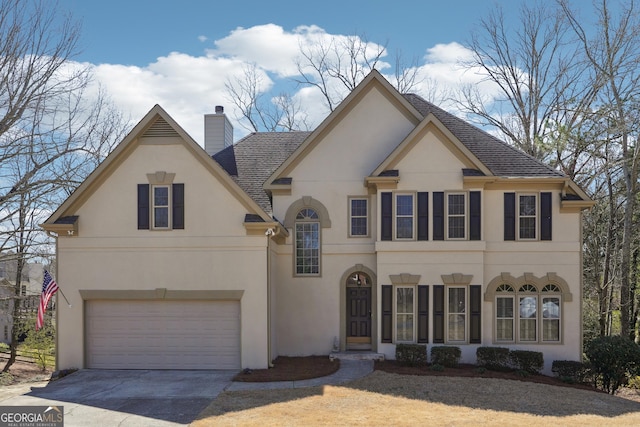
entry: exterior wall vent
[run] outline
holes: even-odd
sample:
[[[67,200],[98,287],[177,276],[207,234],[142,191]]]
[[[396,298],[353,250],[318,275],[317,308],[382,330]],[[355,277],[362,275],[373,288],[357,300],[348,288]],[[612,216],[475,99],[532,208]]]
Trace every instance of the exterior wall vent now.
[[[142,136],[145,137],[179,137],[179,135],[163,118],[158,118],[145,132]]]

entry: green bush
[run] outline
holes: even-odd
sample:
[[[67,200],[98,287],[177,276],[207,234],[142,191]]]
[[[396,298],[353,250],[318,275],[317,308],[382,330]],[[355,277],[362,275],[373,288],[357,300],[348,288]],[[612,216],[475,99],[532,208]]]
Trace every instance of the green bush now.
[[[445,370],[444,366],[439,364],[432,364],[429,369],[432,371],[437,372],[441,372]]]
[[[629,379],[628,382],[627,387],[632,389],[639,390],[640,390],[640,376],[634,376],[634,377]]]
[[[414,344],[397,344],[396,347],[396,355],[395,353],[396,360],[399,364],[407,366],[421,366],[426,365],[427,361],[427,352],[426,345]]]
[[[572,383],[584,383],[589,371],[589,366],[579,361],[555,360],[552,364],[552,372],[556,374],[563,382]]]
[[[602,389],[610,394],[614,394],[616,390],[630,378],[640,373],[640,347],[628,338],[617,335],[615,336],[609,336],[599,337],[587,343],[585,352],[591,364],[597,385]]]
[[[510,370],[510,366],[509,349],[504,347],[479,347],[476,351],[477,365],[484,367],[491,370],[500,371],[505,371]]]
[[[536,374],[541,370],[544,365],[543,353],[539,352],[522,350],[513,350],[508,354],[512,365],[519,371],[523,371],[527,373]]]
[[[431,348],[431,361],[433,365],[437,364],[441,365],[445,367],[449,367],[454,368],[458,366],[461,355],[461,351],[459,347],[451,346],[438,346]]]

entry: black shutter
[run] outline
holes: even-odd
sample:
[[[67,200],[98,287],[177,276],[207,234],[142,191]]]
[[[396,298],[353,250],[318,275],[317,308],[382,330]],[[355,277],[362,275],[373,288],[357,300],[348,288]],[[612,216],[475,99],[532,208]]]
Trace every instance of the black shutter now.
[[[541,215],[540,220],[540,227],[541,231],[540,238],[542,240],[552,240],[552,192],[544,192],[540,194],[541,199],[540,206]]]
[[[149,198],[149,194],[150,188],[149,184],[138,184],[137,197],[138,195],[138,206],[137,210],[138,220],[138,229],[149,229],[150,217]]]
[[[504,240],[507,241],[516,239],[515,233],[516,231],[516,204],[515,193],[504,193]]]
[[[172,229],[184,229],[184,184],[172,184]]]
[[[470,285],[470,335],[469,339],[470,343],[481,343],[481,304],[482,306],[481,297],[481,285]]]
[[[417,343],[428,343],[428,323],[429,307],[428,309],[429,301],[429,286],[425,285],[418,285],[418,334]]]
[[[391,343],[393,334],[392,333],[392,319],[393,311],[392,313],[393,303],[393,285],[382,285],[381,312],[381,342],[386,343]]]
[[[428,200],[429,192],[418,192],[417,197],[417,206],[418,210],[417,219],[417,240],[428,240],[428,206],[429,202]]]
[[[445,288],[444,285],[433,285],[433,306],[434,336],[433,343],[444,343],[445,341],[444,337],[445,327],[445,313],[444,292]]]
[[[444,192],[433,192],[433,240],[444,240]]]
[[[470,231],[469,240],[481,240],[481,191],[471,191],[469,194],[470,224]]]
[[[381,240],[392,240],[392,226],[393,220],[392,197],[392,192],[382,192],[381,195]]]

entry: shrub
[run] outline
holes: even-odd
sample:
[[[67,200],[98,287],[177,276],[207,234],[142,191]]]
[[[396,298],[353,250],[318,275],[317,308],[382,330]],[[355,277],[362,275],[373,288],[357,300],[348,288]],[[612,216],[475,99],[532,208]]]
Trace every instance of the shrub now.
[[[432,371],[439,372],[441,372],[445,370],[444,366],[439,364],[432,364],[429,369]]]
[[[552,372],[556,374],[563,382],[572,383],[583,383],[588,374],[589,366],[579,361],[555,360],[552,364]]]
[[[627,388],[628,387],[632,389],[639,390],[640,390],[640,376],[634,376],[634,377],[628,380]]]
[[[509,358],[513,366],[518,370],[537,375],[544,365],[544,361],[542,352],[529,351],[523,350],[512,350],[509,354]]]
[[[454,368],[458,366],[461,355],[461,351],[459,347],[451,346],[438,346],[436,347],[432,347],[431,352],[431,361],[434,365],[437,364],[441,365],[445,367],[450,367]]]
[[[427,352],[426,345],[414,344],[396,344],[396,360],[399,364],[407,366],[424,366],[427,362]]]
[[[585,352],[592,366],[593,373],[596,377],[596,383],[605,391],[612,394],[630,377],[640,374],[640,347],[628,338],[621,336],[603,336],[595,339],[587,343]]]
[[[510,369],[509,349],[504,347],[480,347],[476,350],[477,364],[491,370],[501,371],[505,371]]]

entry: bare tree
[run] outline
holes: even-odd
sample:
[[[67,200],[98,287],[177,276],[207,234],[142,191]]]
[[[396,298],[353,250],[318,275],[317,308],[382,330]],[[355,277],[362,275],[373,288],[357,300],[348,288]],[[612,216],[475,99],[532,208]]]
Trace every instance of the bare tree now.
[[[631,273],[631,258],[633,250],[634,232],[633,224],[638,190],[638,177],[640,162],[640,148],[637,143],[639,135],[638,95],[640,97],[640,20],[633,0],[620,4],[620,9],[615,15],[607,0],[601,0],[595,5],[598,22],[595,33],[587,32],[579,17],[566,0],[559,0],[560,5],[580,42],[585,56],[590,66],[603,82],[598,101],[604,119],[609,124],[608,138],[619,147],[620,156],[617,160],[621,168],[621,179],[624,185],[624,211],[620,273],[620,293],[621,335],[628,336],[634,333],[636,319],[631,317],[635,311],[635,296],[631,292],[631,278],[636,276]]]
[[[270,84],[268,77],[255,63],[244,65],[242,76],[226,80],[225,85],[228,100],[234,104],[239,114],[236,118],[241,125],[251,132],[266,131],[281,131],[308,130],[307,114],[302,110],[299,102],[287,93],[283,93],[278,96],[270,97],[268,90]]]
[[[483,124],[497,127],[516,147],[539,159],[549,160],[549,155],[554,152],[552,132],[560,121],[566,126],[572,120],[577,120],[583,115],[595,92],[592,81],[585,76],[585,68],[570,41],[564,15],[556,8],[538,2],[533,4],[523,2],[519,16],[519,22],[509,29],[501,7],[494,8],[487,17],[480,20],[479,30],[473,33],[468,47],[472,52],[472,58],[461,65],[467,68],[479,72],[485,76],[485,80],[495,85],[501,96],[495,100],[488,99],[482,95],[476,85],[463,87],[458,103],[463,110],[480,118]],[[568,120],[567,115],[572,113],[573,117]]]
[[[86,176],[111,149],[116,141],[124,134],[125,125],[123,119],[102,93],[96,100],[85,93],[90,83],[89,69],[71,61],[77,50],[80,26],[69,16],[63,16],[58,10],[56,4],[45,1],[6,0],[0,3],[0,252],[11,253],[16,263],[11,351],[10,359],[2,370],[7,371],[15,360],[17,343],[21,328],[20,323],[25,316],[21,288],[24,268],[34,255],[54,250],[46,235],[38,226],[50,213]]]
[[[386,46],[369,42],[365,36],[351,35],[337,38],[319,38],[312,43],[304,45],[300,43],[300,55],[296,63],[299,76],[292,78],[298,85],[316,87],[321,93],[329,111],[333,111],[344,98],[349,93],[377,66],[386,52]],[[405,85],[411,81],[410,72],[401,82]]]

